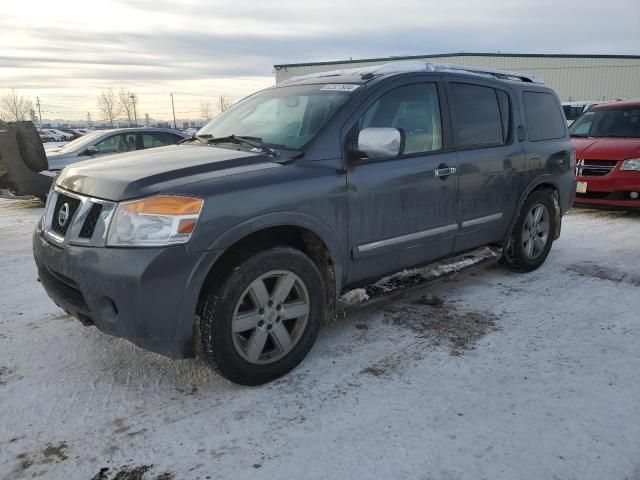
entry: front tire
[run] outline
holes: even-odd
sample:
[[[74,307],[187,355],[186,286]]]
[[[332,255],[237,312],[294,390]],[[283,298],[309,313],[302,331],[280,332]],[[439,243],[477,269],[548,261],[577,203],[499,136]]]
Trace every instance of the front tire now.
[[[287,247],[278,247],[254,254],[248,254],[237,259],[229,269],[226,278],[210,287],[205,296],[201,311],[200,330],[202,353],[209,366],[233,382],[245,385],[259,385],[280,377],[298,365],[306,355],[315,341],[324,313],[325,297],[322,277],[315,264],[301,251]]]
[[[507,249],[502,259],[502,263],[512,269],[527,272],[532,271],[540,267],[546,259],[552,246],[556,229],[556,208],[550,190],[538,190],[531,193],[524,203],[518,217]]]

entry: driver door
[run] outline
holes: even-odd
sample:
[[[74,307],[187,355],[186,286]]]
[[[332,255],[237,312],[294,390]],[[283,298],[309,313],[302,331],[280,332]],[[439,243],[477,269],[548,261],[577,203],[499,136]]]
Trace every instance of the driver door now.
[[[456,218],[457,208],[458,178],[456,174],[457,157],[450,147],[450,128],[442,90],[437,82],[418,81],[407,84],[405,80],[402,84],[388,87],[363,107],[352,129],[357,132],[366,128],[395,128],[404,132],[404,148],[399,155],[386,158],[348,160],[348,176],[349,247],[353,261],[352,274],[348,281],[353,282],[382,275],[415,265],[423,264],[451,253],[458,228]]]

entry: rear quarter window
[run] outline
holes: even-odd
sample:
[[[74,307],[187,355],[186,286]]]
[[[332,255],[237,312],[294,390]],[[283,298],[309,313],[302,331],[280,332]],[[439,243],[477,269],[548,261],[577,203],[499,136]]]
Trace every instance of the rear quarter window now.
[[[565,138],[566,133],[566,123],[564,119],[564,115],[554,95],[546,92],[523,92],[523,100],[527,132],[530,141],[540,141]]]

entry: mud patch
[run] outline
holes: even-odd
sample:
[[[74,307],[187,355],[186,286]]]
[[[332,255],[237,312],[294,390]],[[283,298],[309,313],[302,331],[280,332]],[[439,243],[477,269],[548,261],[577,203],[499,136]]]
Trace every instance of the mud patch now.
[[[385,315],[385,321],[393,325],[408,328],[419,340],[397,353],[387,356],[363,369],[359,373],[376,377],[388,377],[404,369],[409,365],[422,360],[434,349],[443,347],[448,350],[450,355],[456,356],[461,355],[466,351],[473,349],[475,344],[483,337],[493,331],[499,330],[498,323],[499,317],[489,312],[461,311],[454,306],[446,304],[441,298],[433,296],[422,296],[409,305],[396,309],[387,309]]]
[[[66,442],[61,442],[57,444],[48,444],[46,448],[43,451],[44,459],[44,463],[50,463],[54,462],[56,463],[64,461],[69,457],[66,453],[68,446]]]
[[[10,379],[11,377],[15,372],[15,370],[8,367],[0,366],[0,386],[6,385]]]
[[[44,204],[41,200],[37,199],[29,199],[25,200],[10,200],[3,203],[2,207],[8,209],[6,210],[13,209],[36,208],[43,208]]]
[[[155,475],[145,475],[153,469],[153,465],[147,465],[135,466],[125,465],[111,471],[111,469],[107,467],[101,468],[99,472],[94,475],[90,480],[140,480],[144,479],[155,480],[174,480],[175,476],[174,473],[168,471]]]
[[[497,330],[498,317],[490,312],[460,311],[455,306],[447,304],[437,297],[423,297],[412,304],[384,314],[386,319],[391,324],[408,328],[418,337],[429,341],[431,345],[447,347],[451,355],[460,355],[466,350],[472,349],[479,339],[491,332]]]
[[[640,286],[640,276],[630,274],[611,268],[592,263],[582,263],[568,266],[566,270],[582,276],[592,277],[617,283],[626,283],[635,286]]]

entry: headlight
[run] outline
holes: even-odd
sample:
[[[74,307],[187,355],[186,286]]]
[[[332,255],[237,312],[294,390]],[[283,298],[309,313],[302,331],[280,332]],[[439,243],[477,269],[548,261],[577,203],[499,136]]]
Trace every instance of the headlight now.
[[[634,158],[630,159],[627,159],[623,161],[620,170],[640,171],[640,158]]]
[[[119,203],[111,220],[107,241],[107,246],[161,246],[184,243],[188,242],[195,227],[203,205],[203,199],[189,197],[166,195],[158,195],[138,200]]]

